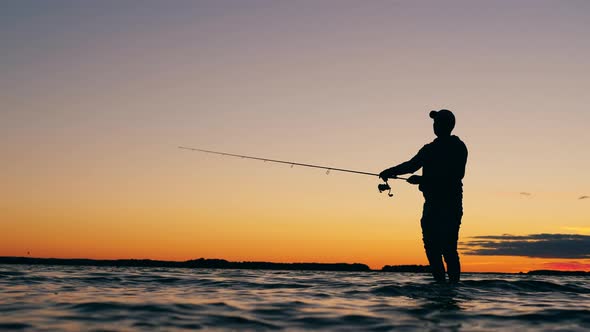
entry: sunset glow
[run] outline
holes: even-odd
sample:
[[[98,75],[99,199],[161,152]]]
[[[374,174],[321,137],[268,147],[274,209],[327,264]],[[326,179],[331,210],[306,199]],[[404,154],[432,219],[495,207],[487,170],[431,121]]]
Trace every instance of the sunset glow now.
[[[479,236],[550,234],[590,235],[590,199],[579,199],[590,194],[590,128],[590,40],[588,36],[589,1],[487,1],[416,2],[374,1],[361,5],[356,1],[232,1],[144,2],[139,6],[117,1],[80,2],[52,1],[50,5],[26,1],[2,5],[0,24],[3,32],[0,81],[2,173],[0,236],[0,256],[80,258],[138,258],[185,260],[203,257],[240,261],[364,263],[377,270],[384,265],[426,264],[419,223],[423,199],[417,188],[402,181],[391,181],[395,197],[377,193],[378,178],[340,173],[201,154],[176,148],[181,145],[376,172],[408,159],[434,138],[428,111],[447,107],[458,117],[455,132],[470,148],[464,187],[464,212],[460,242]],[[463,271],[515,272],[539,269],[590,270],[590,251],[553,257],[461,255]]]

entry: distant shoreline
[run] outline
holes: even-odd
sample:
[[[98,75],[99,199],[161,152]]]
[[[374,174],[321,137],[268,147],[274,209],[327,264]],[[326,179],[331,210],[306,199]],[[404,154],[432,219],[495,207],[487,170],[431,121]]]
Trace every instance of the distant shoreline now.
[[[413,273],[429,273],[429,266],[425,265],[387,265],[379,270],[372,270],[366,264],[358,263],[290,263],[256,262],[232,262],[222,259],[208,259],[202,258],[184,261],[169,261],[145,259],[122,259],[106,260],[88,259],[40,258],[26,257],[0,256],[0,264],[43,265],[84,266],[136,267],[195,268],[236,269],[271,270],[306,271],[332,271],[355,272],[390,272]],[[580,276],[590,276],[590,271],[571,271],[549,270],[533,270],[525,273],[484,272],[493,274],[557,275]]]

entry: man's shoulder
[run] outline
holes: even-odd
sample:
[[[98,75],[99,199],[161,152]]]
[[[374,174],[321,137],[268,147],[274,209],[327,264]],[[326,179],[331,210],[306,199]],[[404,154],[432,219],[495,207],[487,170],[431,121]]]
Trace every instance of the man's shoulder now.
[[[465,143],[457,136],[454,135],[452,136],[455,140],[457,145],[465,149],[467,149],[467,147]]]
[[[424,145],[419,151],[419,153],[425,153],[433,149],[433,146],[434,148],[436,144],[436,140],[433,141]]]
[[[467,151],[467,145],[457,136],[453,135],[444,139],[438,138],[429,143],[425,144],[421,150],[421,151],[425,152],[451,149],[454,150],[463,150]]]

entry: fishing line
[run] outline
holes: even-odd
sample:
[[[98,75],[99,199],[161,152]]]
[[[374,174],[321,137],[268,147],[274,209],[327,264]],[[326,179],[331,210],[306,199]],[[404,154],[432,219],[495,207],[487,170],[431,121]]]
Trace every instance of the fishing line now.
[[[292,169],[295,166],[307,167],[312,168],[322,169],[326,170],[327,176],[332,171],[344,172],[349,173],[371,176],[379,176],[379,174],[375,173],[341,168],[337,168],[297,162],[280,160],[238,154],[202,149],[182,146],[178,146],[179,149],[181,149],[199,152],[219,155],[240,158],[244,159],[259,160],[259,161],[276,163],[290,165]],[[388,190],[388,196],[392,197],[391,189],[386,180],[385,183],[378,185],[379,192],[382,192]],[[392,179],[407,180],[409,178],[402,177],[395,177]]]

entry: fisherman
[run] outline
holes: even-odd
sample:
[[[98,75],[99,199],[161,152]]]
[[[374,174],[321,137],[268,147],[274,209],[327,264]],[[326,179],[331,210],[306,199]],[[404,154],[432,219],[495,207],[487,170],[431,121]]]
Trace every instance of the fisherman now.
[[[449,110],[444,109],[437,111],[431,111],[430,116],[434,121],[433,126],[434,132],[437,137],[434,141],[422,147],[416,155],[408,161],[383,171],[378,176],[385,181],[390,178],[395,178],[399,175],[413,173],[422,168],[422,175],[411,175],[407,181],[412,184],[417,184],[425,199],[421,223],[424,247],[434,279],[438,282],[445,282],[445,269],[441,256],[443,256],[446,263],[449,282],[456,283],[460,281],[460,264],[457,246],[459,230],[463,213],[462,202],[462,180],[464,176],[468,152],[464,143],[456,135],[450,135],[455,125],[455,115]]]

